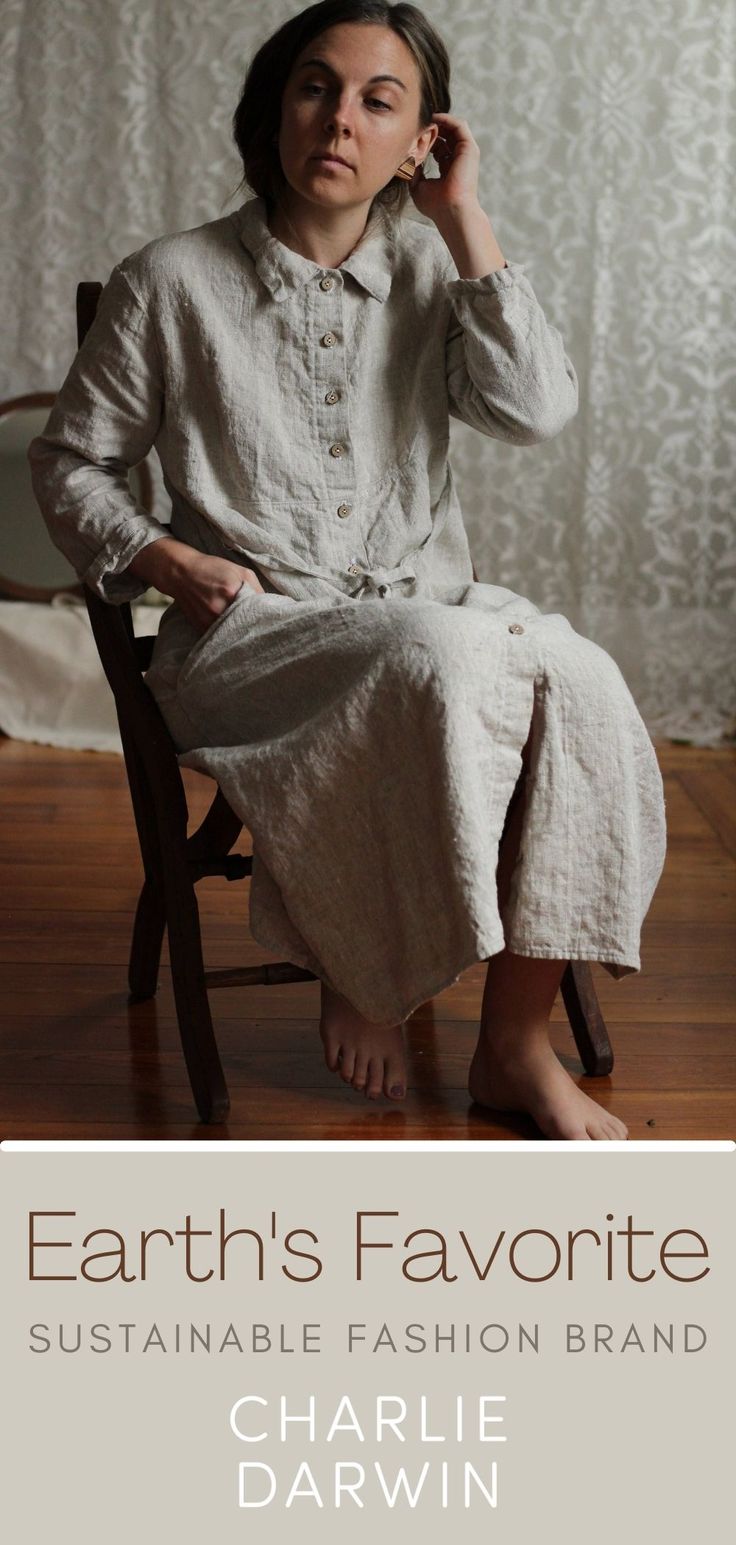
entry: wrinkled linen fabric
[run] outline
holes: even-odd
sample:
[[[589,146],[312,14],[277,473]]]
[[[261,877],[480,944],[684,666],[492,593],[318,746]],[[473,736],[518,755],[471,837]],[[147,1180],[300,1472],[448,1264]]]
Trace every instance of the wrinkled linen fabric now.
[[[294,252],[269,233],[264,201],[256,197],[222,220],[157,239],[115,267],[97,315],[29,458],[36,494],[53,538],[89,585],[111,603],[135,599],[145,587],[126,571],[137,551],[168,530],[136,506],[126,472],[155,445],[172,505],[171,535],[254,569],[265,592],[246,586],[200,638],[175,604],[164,614],[147,680],[175,741],[181,764],[213,775],[254,838],[249,925],[258,942],[327,980],[370,1020],[401,1020],[472,964],[503,949],[543,958],[599,960],[615,978],[640,969],[639,932],[664,863],[665,825],[662,782],[652,742],[616,662],[568,623],[502,586],[476,582],[448,455],[450,415],[511,444],[534,444],[559,432],[578,409],[578,381],[559,332],[548,323],[520,263],[476,279],[460,279],[436,227],[379,215],[342,266],[330,270]],[[499,840],[529,734],[531,752],[522,836],[508,903],[500,915],[496,883]]]

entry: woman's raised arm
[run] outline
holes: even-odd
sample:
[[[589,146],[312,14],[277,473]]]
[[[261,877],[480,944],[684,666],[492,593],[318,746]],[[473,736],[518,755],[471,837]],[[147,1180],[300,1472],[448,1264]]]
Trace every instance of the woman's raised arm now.
[[[443,276],[453,304],[446,339],[446,375],[450,414],[489,436],[518,444],[533,444],[554,437],[578,410],[578,380],[559,331],[549,324],[520,263],[506,262],[489,218],[478,200],[480,150],[466,119],[447,113],[433,114],[439,135],[430,149],[441,175],[427,180],[420,166],[410,188],[418,211],[433,221],[455,266],[448,261]]]

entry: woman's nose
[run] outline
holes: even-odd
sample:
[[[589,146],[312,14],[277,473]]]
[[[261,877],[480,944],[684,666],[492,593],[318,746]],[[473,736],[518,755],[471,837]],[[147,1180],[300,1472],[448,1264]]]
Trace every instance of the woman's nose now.
[[[341,104],[337,103],[328,114],[325,127],[328,132],[334,129],[341,133],[346,129],[352,131],[352,110],[348,104]]]

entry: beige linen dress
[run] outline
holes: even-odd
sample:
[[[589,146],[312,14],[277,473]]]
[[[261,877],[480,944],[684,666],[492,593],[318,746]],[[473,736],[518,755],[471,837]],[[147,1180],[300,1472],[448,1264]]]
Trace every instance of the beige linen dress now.
[[[227,217],[152,241],[114,267],[93,324],[29,457],[37,497],[54,540],[87,583],[111,603],[135,599],[145,587],[126,571],[137,551],[169,530],[135,505],[126,472],[155,445],[172,505],[171,535],[256,569],[266,593],[246,587],[200,638],[175,604],[164,616],[147,680],[175,740],[182,764],[214,775],[254,838],[249,926],[258,942],[329,981],[369,1019],[399,1021],[475,962],[508,947],[523,956],[600,960],[615,978],[640,969],[639,932],[664,862],[665,828],[662,782],[650,737],[616,663],[562,617],[499,585],[476,582],[448,455],[450,415],[511,444],[533,444],[557,434],[578,409],[578,382],[558,331],[548,323],[519,262],[478,279],[461,279],[435,226],[379,215],[339,269],[325,269],[270,236],[263,199],[253,197]],[[534,714],[524,827],[508,905],[500,916],[496,880],[499,839]]]

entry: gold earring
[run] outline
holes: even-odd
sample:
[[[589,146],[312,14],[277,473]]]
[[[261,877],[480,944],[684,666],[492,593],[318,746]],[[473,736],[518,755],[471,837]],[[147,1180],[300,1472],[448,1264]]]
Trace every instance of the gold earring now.
[[[416,171],[416,158],[411,154],[399,167],[396,171],[394,175],[405,180],[412,180]]]

